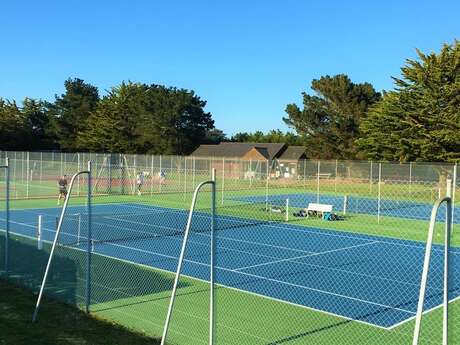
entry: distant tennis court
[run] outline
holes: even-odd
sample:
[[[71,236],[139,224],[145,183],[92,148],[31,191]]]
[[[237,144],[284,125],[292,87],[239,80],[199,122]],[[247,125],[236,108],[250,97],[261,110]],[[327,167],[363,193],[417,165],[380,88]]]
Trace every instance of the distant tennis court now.
[[[266,202],[270,204],[281,206],[286,204],[286,200],[289,200],[289,205],[298,208],[305,208],[310,203],[320,202],[326,204],[331,204],[337,212],[341,212],[344,208],[344,203],[346,203],[345,207],[347,212],[352,213],[374,215],[378,213],[382,216],[408,219],[429,220],[434,203],[410,200],[402,200],[386,198],[377,199],[377,198],[353,196],[348,196],[344,201],[344,196],[323,194],[318,195],[314,193],[290,193],[288,194],[254,195],[233,197],[232,200],[250,203],[262,203]],[[445,212],[442,207],[438,213],[438,220],[443,220],[445,217]],[[454,223],[460,224],[460,211],[454,214]]]

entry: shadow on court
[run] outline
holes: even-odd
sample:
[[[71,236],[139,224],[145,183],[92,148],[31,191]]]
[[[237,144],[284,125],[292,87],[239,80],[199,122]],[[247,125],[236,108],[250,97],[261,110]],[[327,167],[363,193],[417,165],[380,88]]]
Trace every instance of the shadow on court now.
[[[92,310],[97,311],[107,310],[150,302],[156,300],[161,300],[170,297],[170,292],[173,286],[174,278],[174,274],[162,272],[132,263],[100,255],[94,254],[92,258],[91,300]],[[179,289],[190,286],[188,282],[182,281],[179,284]]]
[[[4,233],[0,237],[0,248],[2,276],[15,284],[26,287],[35,293],[39,291],[49,256],[49,245],[44,244],[43,249],[38,249],[37,242],[31,239],[11,234],[9,244],[9,271],[7,276],[4,271],[5,238]],[[78,305],[80,301],[78,292],[81,288],[78,283],[79,265],[80,259],[69,252],[57,250],[48,278],[48,283],[45,292],[46,295],[72,305]]]

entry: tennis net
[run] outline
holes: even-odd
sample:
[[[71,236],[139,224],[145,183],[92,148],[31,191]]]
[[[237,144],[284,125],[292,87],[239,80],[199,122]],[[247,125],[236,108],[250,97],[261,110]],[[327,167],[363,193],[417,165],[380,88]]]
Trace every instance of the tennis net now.
[[[184,236],[188,214],[187,210],[178,210],[174,209],[168,210],[163,209],[147,213],[92,213],[91,220],[91,238],[89,238],[89,213],[80,213],[66,214],[63,220],[59,241],[60,245],[79,246],[90,241],[94,244],[99,244],[113,242],[122,242],[144,240],[175,236]],[[215,222],[215,230],[239,229],[250,228],[257,230],[258,225],[285,220],[287,210],[281,206],[264,203],[252,203],[250,204],[237,204],[218,207]],[[208,233],[211,228],[211,214],[210,209],[202,209],[194,212],[192,222],[191,233]],[[57,229],[59,217],[55,217],[55,229]]]

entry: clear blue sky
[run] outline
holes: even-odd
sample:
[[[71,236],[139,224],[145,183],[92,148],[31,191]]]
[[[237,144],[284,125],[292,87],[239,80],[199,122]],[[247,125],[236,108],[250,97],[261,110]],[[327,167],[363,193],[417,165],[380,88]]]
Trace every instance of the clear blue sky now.
[[[63,91],[63,81],[70,77],[78,77],[99,87],[102,92],[124,80],[163,84],[192,89],[208,102],[207,110],[212,112],[217,126],[229,134],[241,131],[267,130],[275,128],[286,129],[281,120],[286,104],[301,101],[301,91],[308,91],[311,80],[326,74],[346,73],[356,82],[369,81],[379,90],[392,88],[391,76],[398,76],[400,68],[406,58],[415,57],[415,47],[427,51],[438,50],[442,44],[460,37],[460,0],[364,1],[331,1],[295,0],[162,1],[158,0],[106,1],[97,0],[23,1],[3,1],[0,13],[0,97],[19,100],[26,96],[50,100]]]

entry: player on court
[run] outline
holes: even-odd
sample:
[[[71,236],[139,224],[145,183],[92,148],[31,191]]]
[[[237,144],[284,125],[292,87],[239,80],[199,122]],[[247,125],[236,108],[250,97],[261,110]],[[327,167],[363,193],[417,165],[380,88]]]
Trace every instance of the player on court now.
[[[67,195],[67,186],[68,184],[66,175],[64,175],[60,177],[58,181],[58,186],[59,192],[57,205],[58,204],[59,206],[61,198],[65,199]]]

